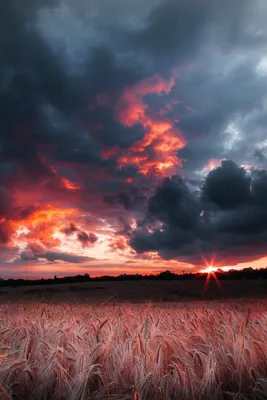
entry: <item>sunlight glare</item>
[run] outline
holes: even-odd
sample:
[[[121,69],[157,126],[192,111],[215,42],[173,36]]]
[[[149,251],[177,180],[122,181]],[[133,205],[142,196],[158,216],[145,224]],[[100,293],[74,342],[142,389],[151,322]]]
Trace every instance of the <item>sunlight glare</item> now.
[[[209,266],[206,268],[200,271],[203,273],[207,273],[210,274],[216,272],[217,270],[217,268],[212,266],[211,264],[210,266]]]

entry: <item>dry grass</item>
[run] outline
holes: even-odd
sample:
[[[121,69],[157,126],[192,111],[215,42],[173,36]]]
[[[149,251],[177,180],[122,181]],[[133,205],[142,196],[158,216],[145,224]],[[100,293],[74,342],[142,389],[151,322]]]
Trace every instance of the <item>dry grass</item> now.
[[[0,305],[0,399],[58,399],[62,400],[87,399],[154,400],[186,399],[191,400],[204,399],[267,399],[267,311],[267,301],[254,300],[249,302],[215,302],[165,303],[161,305],[153,303],[137,304],[89,304],[30,302],[9,303]]]

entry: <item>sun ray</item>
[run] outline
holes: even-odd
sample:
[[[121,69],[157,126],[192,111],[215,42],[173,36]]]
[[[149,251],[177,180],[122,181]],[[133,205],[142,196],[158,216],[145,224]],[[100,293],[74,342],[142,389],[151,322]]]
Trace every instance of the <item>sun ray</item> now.
[[[216,272],[218,272],[223,273],[223,272],[220,268],[215,266],[215,262],[216,258],[215,253],[209,263],[203,256],[203,260],[206,267],[201,270],[200,271],[201,275],[205,275],[206,273],[206,277],[202,293],[203,296],[207,293],[209,285],[211,278],[213,278],[223,295],[224,291],[223,288],[216,274]]]

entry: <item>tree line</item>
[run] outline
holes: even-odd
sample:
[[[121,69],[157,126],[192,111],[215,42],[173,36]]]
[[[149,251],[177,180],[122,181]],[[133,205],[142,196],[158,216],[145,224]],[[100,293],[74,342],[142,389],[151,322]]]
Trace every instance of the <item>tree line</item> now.
[[[54,278],[46,279],[43,278],[39,279],[13,279],[11,278],[6,280],[0,278],[0,286],[8,286],[15,287],[20,286],[41,285],[45,285],[69,283],[95,282],[104,281],[120,281],[153,280],[206,280],[208,273],[188,273],[184,272],[179,274],[175,274],[168,270],[167,270],[156,275],[151,274],[147,275],[135,274],[123,274],[116,276],[110,276],[106,275],[97,277],[91,277],[87,272],[83,275],[78,275],[62,277],[57,277],[55,274]],[[214,279],[223,280],[261,279],[267,279],[267,268],[256,269],[248,268],[241,270],[236,270],[232,269],[226,272],[218,269],[215,274],[210,274],[210,279]]]

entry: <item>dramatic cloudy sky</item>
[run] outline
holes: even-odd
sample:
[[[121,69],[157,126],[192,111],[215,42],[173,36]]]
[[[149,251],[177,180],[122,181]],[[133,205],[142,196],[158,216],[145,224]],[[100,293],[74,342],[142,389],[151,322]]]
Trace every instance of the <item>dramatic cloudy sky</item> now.
[[[175,272],[200,270],[207,262],[222,267],[267,266],[267,4],[265,0],[84,0],[39,0],[12,0],[0,4],[0,277],[41,277],[87,272],[92,275],[157,272],[167,268]]]

